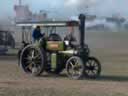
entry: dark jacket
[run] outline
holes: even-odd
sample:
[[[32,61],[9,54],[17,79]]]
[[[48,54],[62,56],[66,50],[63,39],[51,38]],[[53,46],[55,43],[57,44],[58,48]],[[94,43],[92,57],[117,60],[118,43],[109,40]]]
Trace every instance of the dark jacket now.
[[[43,35],[43,33],[42,35],[39,29],[34,29],[33,34],[32,32],[32,36],[35,42],[35,40],[39,40]]]

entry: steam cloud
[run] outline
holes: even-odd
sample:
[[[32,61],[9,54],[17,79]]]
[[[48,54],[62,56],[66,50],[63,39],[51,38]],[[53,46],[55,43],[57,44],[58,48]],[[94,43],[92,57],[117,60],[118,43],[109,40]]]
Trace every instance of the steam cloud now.
[[[95,3],[97,0],[66,0],[65,2],[65,6],[70,7],[75,7],[79,8],[88,6]]]
[[[73,14],[84,13],[86,13],[84,12],[88,9],[86,8],[89,7],[95,4],[98,0],[65,0],[64,6],[67,11],[71,11],[69,13]]]
[[[128,12],[127,8],[128,0],[65,0],[65,4],[64,5],[66,10],[66,7],[68,11],[69,9],[71,13],[75,12],[74,13],[78,12],[77,13],[81,11],[84,12],[88,11],[89,12],[93,14],[95,14],[99,16],[112,16],[114,14],[119,14],[123,16],[128,17]],[[87,8],[88,6],[88,10]]]

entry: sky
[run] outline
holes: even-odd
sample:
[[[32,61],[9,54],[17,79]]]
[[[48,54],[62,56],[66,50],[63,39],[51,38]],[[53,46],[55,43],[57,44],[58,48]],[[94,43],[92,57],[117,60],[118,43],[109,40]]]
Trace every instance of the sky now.
[[[52,13],[56,15],[63,16],[69,16],[76,15],[82,12],[87,12],[93,14],[95,14],[101,16],[110,16],[114,14],[120,14],[120,15],[128,17],[128,7],[127,9],[128,4],[128,0],[22,0],[22,3],[30,6],[30,10],[32,10],[34,12],[39,12],[39,10],[46,10],[50,12],[48,13]],[[0,18],[8,18],[15,15],[13,7],[16,4],[18,4],[18,0],[0,0]],[[88,10],[87,8],[88,5]]]

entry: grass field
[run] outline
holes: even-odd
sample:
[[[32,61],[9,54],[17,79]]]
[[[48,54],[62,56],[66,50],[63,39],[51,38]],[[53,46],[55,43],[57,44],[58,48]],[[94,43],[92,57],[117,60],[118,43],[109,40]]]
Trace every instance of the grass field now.
[[[17,66],[17,61],[15,56],[13,57],[0,57],[0,96],[128,96],[128,43],[127,45],[128,39],[128,32],[112,32],[114,33],[109,32],[103,33],[105,32],[100,32],[94,33],[96,32],[89,32],[91,33],[86,33],[86,42],[89,46],[91,50],[91,54],[99,59],[102,65],[102,70],[101,77],[95,80],[90,80],[85,78],[84,80],[70,80],[63,72],[60,76],[50,75],[45,74],[40,77],[36,77],[36,78],[26,74]]]

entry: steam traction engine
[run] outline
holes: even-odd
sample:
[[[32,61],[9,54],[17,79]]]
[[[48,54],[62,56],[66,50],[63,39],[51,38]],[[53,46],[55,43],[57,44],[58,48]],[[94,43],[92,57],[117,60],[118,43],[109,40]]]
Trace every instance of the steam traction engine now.
[[[42,26],[47,28],[51,27],[53,28],[60,27],[74,27],[74,26],[79,28],[80,41],[79,45],[74,45],[70,39],[62,39],[59,34],[51,32],[46,36],[42,37],[39,41],[34,43],[35,44],[26,44],[19,52],[19,59],[20,65],[26,73],[27,73],[31,74],[35,76],[39,76],[41,73],[45,71],[45,72],[58,74],[64,70],[62,69],[66,69],[67,76],[73,79],[79,79],[84,76],[88,77],[89,78],[95,78],[99,76],[101,71],[101,67],[100,63],[95,57],[91,57],[89,54],[89,49],[87,45],[86,46],[84,42],[85,36],[85,19],[86,19],[85,15],[81,14],[80,14],[79,18],[79,22],[77,21],[46,21],[30,23],[29,22],[21,23],[17,23],[18,26],[36,26],[34,25]]]

